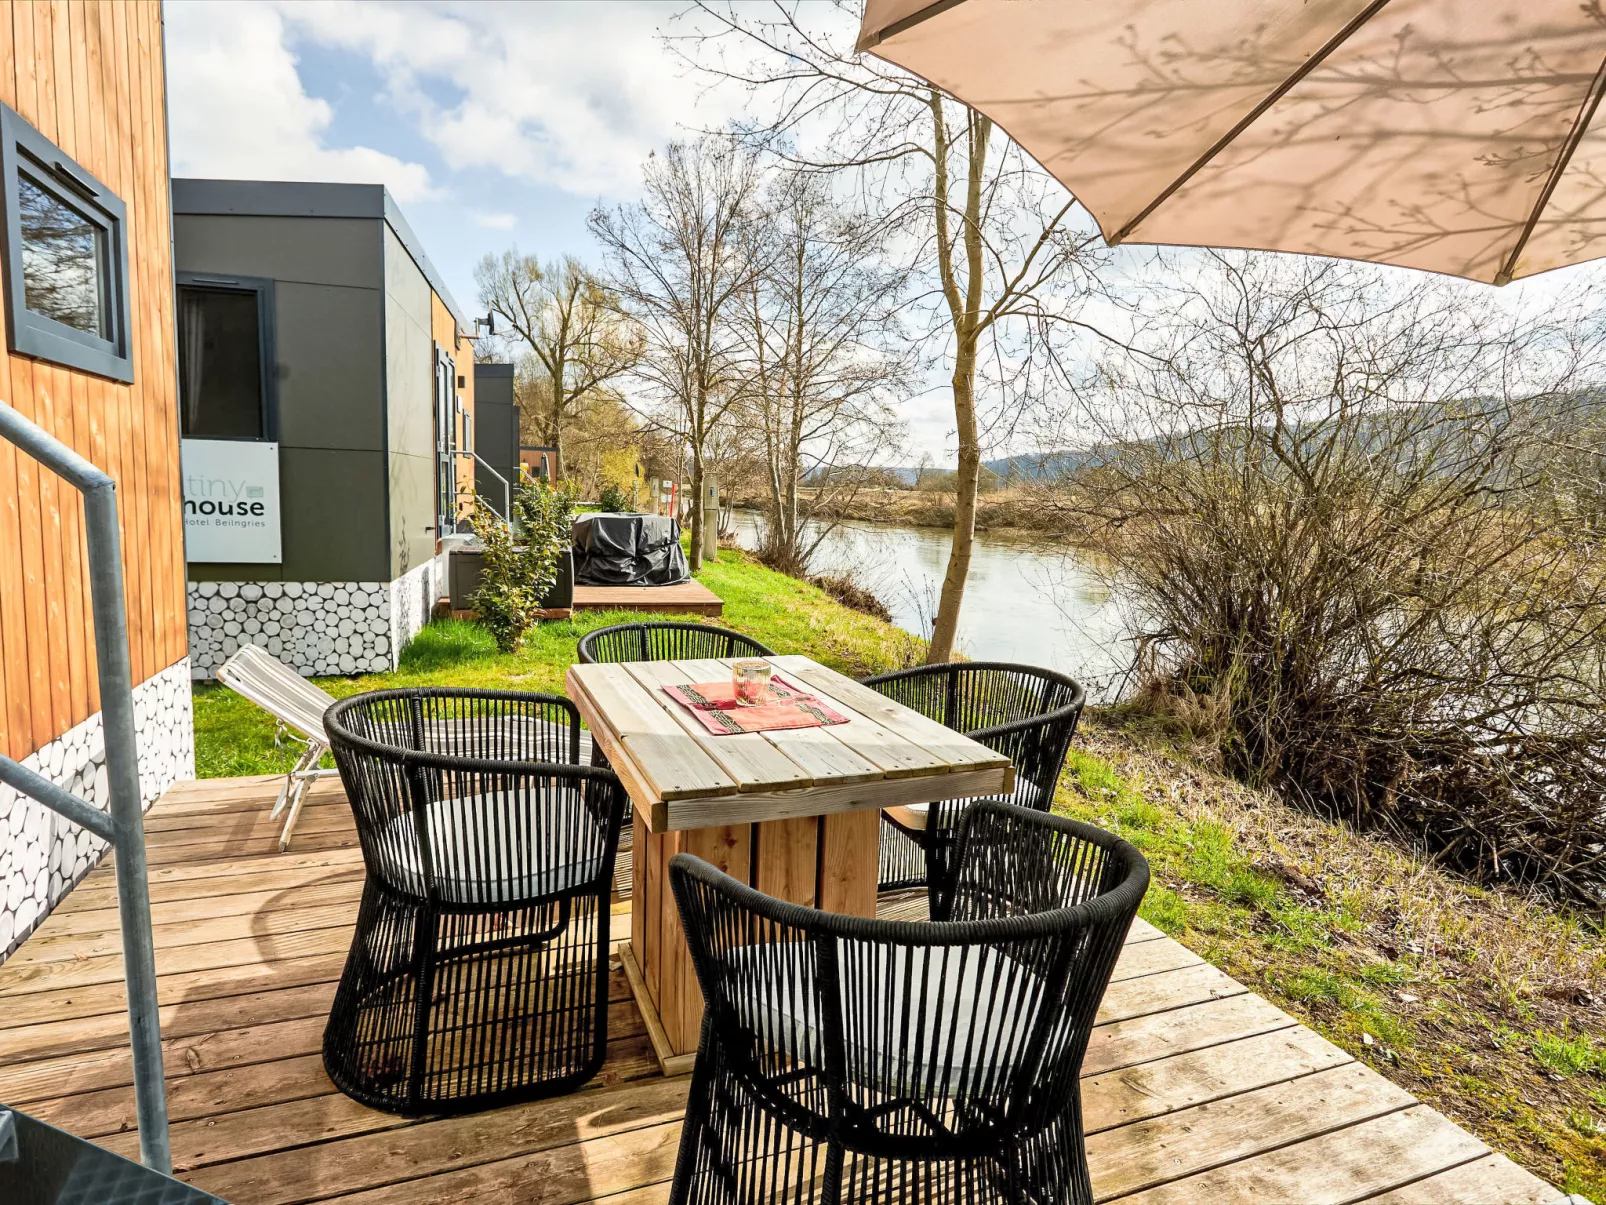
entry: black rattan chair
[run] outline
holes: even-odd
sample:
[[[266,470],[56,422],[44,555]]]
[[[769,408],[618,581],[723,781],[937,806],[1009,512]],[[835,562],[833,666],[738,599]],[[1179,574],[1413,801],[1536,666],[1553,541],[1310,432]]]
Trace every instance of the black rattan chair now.
[[[773,651],[755,640],[726,628],[691,623],[652,622],[615,625],[590,632],[579,641],[577,652],[580,664],[634,661],[683,660],[773,655]]]
[[[757,1205],[804,1200],[960,1205],[996,1201],[1088,1205],[1092,1200],[1081,1126],[1080,1070],[1097,1009],[1148,881],[1148,867],[1133,846],[1095,828],[1004,802],[975,804],[959,827],[957,878],[936,923],[881,921],[824,913],[771,898],[685,854],[670,860],[670,876],[706,1006],[670,1202],[674,1205]]]
[[[355,934],[324,1035],[323,1062],[336,1087],[365,1105],[402,1114],[461,1112],[572,1091],[594,1076],[605,1058],[611,878],[626,796],[612,771],[581,765],[579,716],[569,699],[547,695],[465,690],[377,691],[344,699],[326,713],[325,726],[355,817],[367,875]]]
[[[1010,757],[1017,775],[1010,801],[1042,812],[1048,809],[1085,701],[1085,689],[1073,678],[1052,670],[1012,663],[960,662],[914,668],[866,678],[863,684]],[[947,887],[952,859],[954,827],[972,800],[962,799],[883,812],[879,885],[884,890],[926,885],[933,901]]]

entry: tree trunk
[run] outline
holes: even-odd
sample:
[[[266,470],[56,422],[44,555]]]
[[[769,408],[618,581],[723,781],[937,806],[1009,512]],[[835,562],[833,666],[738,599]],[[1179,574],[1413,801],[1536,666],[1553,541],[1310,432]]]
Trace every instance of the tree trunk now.
[[[958,349],[952,383],[959,447],[954,522],[950,552],[926,663],[935,664],[951,661],[973,549],[980,463],[980,452],[974,400],[975,347],[973,340],[963,341]]]
[[[697,447],[693,449],[692,474],[690,487],[692,496],[690,512],[691,532],[689,561],[691,570],[694,574],[701,569],[705,555],[704,540],[704,466],[701,448]]]
[[[552,398],[550,433],[553,449],[553,485],[567,477],[563,448],[562,425],[564,410],[564,376],[566,372],[566,359],[560,346],[553,363]]]

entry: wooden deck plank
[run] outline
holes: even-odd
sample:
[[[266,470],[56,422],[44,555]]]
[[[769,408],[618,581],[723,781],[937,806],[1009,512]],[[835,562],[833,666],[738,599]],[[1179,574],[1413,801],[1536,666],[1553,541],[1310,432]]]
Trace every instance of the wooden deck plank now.
[[[1090,1173],[1096,1182],[1095,1200],[1106,1201],[1247,1158],[1273,1147],[1342,1128],[1411,1106],[1415,1099],[1359,1063],[1353,1063],[1287,1082],[1261,1088],[1170,1115],[1106,1131],[1087,1140]]]
[[[672,586],[575,586],[572,610],[625,610],[718,617],[722,615],[723,603],[719,596],[698,581],[692,581]]]
[[[337,847],[278,853],[275,825],[261,823],[281,778],[178,787],[154,809],[151,874],[173,1150],[184,1177],[241,1205],[340,1200],[356,1202],[662,1205],[673,1169],[687,1079],[664,1079],[621,968],[611,972],[608,1055],[598,1079],[578,1094],[460,1118],[410,1119],[366,1109],[336,1092],[321,1067],[321,1037],[360,895],[361,865],[339,783],[322,784],[313,836]],[[1102,1201],[1214,1205],[1251,1200],[1374,1201],[1395,1205],[1494,1201],[1538,1205],[1561,1195],[1143,921],[1134,924],[1101,1008],[1084,1063],[1083,1100],[1096,1197]],[[130,1156],[138,1147],[115,919],[114,867],[99,868],[0,972],[0,1099]],[[879,902],[900,915],[923,916],[923,895],[908,892]]]
[[[584,1143],[678,1120],[684,1109],[687,1080],[655,1077],[647,1081],[499,1110],[496,1114],[446,1118],[411,1127],[405,1135],[417,1141],[403,1142],[391,1131],[359,1136],[317,1147],[287,1150],[208,1169],[186,1178],[226,1200],[257,1205],[279,1205],[408,1182],[425,1183],[442,1173]],[[293,1131],[280,1133],[290,1142],[296,1141]]]
[[[1287,1081],[1354,1061],[1349,1054],[1304,1027],[1292,1027],[1083,1079],[1084,1122],[1089,1135]]]
[[[163,975],[158,978],[158,1002],[163,1007],[338,980],[345,958],[344,946],[339,952]],[[95,1017],[111,1014],[126,1018],[126,990],[121,979],[91,985],[47,990],[8,997],[0,1012],[0,1030],[52,1020]]]
[[[1484,1144],[1428,1107],[1418,1105],[1316,1137],[1122,1198],[1123,1205],[1237,1205],[1248,1202],[1298,1201],[1305,1205],[1345,1205],[1457,1166],[1489,1152]]]
[[[1497,1201],[1504,1205],[1563,1205],[1556,1189],[1518,1166],[1503,1155],[1492,1154],[1419,1180],[1413,1183],[1367,1200],[1366,1205],[1484,1205]]]

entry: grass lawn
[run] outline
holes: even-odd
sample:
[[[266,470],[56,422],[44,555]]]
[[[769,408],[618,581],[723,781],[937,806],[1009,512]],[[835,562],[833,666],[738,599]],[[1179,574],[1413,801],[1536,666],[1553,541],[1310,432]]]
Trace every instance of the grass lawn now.
[[[1129,716],[1101,715],[1083,724],[1062,780],[1056,809],[1120,833],[1145,853],[1154,876],[1142,916],[1552,1184],[1606,1203],[1606,948],[1599,917],[1568,913],[1513,893],[1478,889],[1384,838],[1324,821],[1215,773],[1191,751]]]
[[[767,569],[740,552],[724,549],[697,577],[725,601],[723,623],[782,653],[802,653],[854,677],[919,662],[924,642],[867,615],[844,608],[816,587]],[[451,620],[432,623],[403,651],[398,672],[315,680],[336,697],[368,690],[414,686],[439,685],[561,693],[564,673],[574,661],[577,641],[587,632],[610,624],[658,619],[683,620],[694,617],[623,612],[581,612],[573,620],[542,623],[529,634],[521,651],[507,657],[498,653],[488,633],[474,624]],[[296,753],[274,747],[274,724],[265,712],[218,684],[202,684],[194,690],[197,774],[205,778],[281,772]]]
[[[1597,920],[1568,915],[1513,894],[1475,889],[1378,836],[1355,833],[1231,782],[1161,733],[1091,715],[1079,735],[1060,788],[1056,809],[1119,832],[1144,850],[1155,875],[1141,915],[1552,1183],[1606,1203],[1606,949]],[[917,663],[922,641],[839,604],[816,588],[770,571],[738,552],[724,551],[698,577],[725,601],[724,622],[780,652],[807,654],[852,676]],[[580,636],[596,627],[648,617],[615,611],[541,625],[516,655],[500,656],[485,631],[463,622],[433,623],[404,651],[396,673],[319,682],[336,696],[385,687],[438,684],[558,692]],[[266,714],[220,686],[195,688],[198,772],[204,777],[280,772],[285,764]]]

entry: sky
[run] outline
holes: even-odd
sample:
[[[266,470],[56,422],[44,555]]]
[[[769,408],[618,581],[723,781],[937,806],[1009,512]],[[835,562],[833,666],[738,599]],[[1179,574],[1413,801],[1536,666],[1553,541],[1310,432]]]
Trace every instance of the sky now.
[[[630,0],[590,3],[496,4],[334,0],[168,0],[166,12],[172,166],[174,176],[385,183],[466,316],[479,313],[472,271],[482,255],[515,245],[544,259],[570,253],[595,264],[600,257],[585,222],[592,208],[638,198],[641,166],[651,151],[697,129],[722,126],[748,103],[745,93],[690,76],[660,42],[686,4]],[[952,414],[945,391],[932,391],[905,402],[911,464],[925,451],[941,464],[951,460]]]
[[[430,0],[169,0],[165,7],[172,163],[175,176],[385,183],[468,318],[480,312],[472,273],[481,256],[513,246],[546,259],[571,253],[595,265],[600,255],[585,226],[591,209],[637,199],[644,159],[674,138],[725,124],[750,103],[744,91],[691,75],[663,44],[662,34],[683,31],[684,0],[610,0],[606,3],[475,3]],[[910,465],[926,454],[941,465],[953,461],[953,418],[947,389],[937,377],[899,407],[908,425],[908,446],[895,455]],[[1600,263],[1543,276],[1499,292],[1504,303],[1543,298],[1581,275],[1606,277]],[[852,20],[823,3],[813,10],[823,20]],[[1131,249],[1143,257],[1126,268],[1147,273],[1147,253]],[[1187,252],[1169,259],[1186,272]]]
[[[692,126],[722,124],[743,98],[711,96],[681,72],[660,46],[658,32],[677,12],[676,4],[438,4],[335,0],[289,3],[274,0],[177,0],[166,5],[174,175],[383,183],[389,188],[463,307],[474,308],[473,266],[482,254],[514,244],[544,256],[571,253],[596,257],[584,220],[593,205],[635,199],[646,155]]]

